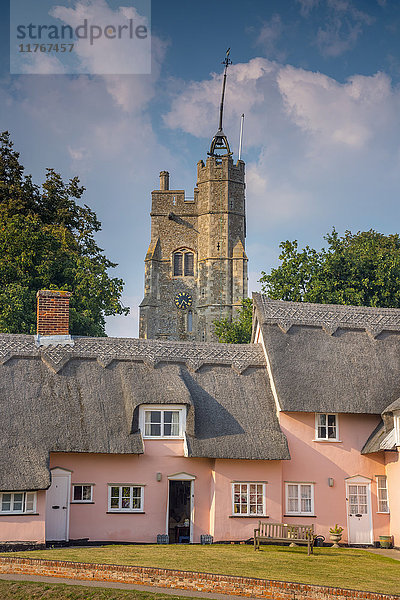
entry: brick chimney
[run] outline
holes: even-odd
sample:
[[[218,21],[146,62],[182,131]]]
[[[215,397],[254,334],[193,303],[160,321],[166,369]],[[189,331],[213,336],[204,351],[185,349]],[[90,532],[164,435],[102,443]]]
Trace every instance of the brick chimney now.
[[[69,301],[72,293],[67,291],[53,290],[41,290],[37,292],[37,335],[36,337],[38,345],[56,344],[63,343],[71,343],[72,339],[69,334]]]

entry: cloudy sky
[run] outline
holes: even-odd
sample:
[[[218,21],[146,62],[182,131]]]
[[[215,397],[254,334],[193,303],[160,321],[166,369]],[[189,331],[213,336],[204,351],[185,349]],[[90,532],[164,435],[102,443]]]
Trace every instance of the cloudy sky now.
[[[170,170],[171,187],[193,195],[197,161],[206,158],[209,143],[217,127],[222,65],[226,48],[230,45],[233,64],[229,69],[224,127],[237,159],[240,115],[245,112],[244,152],[247,175],[247,250],[249,258],[250,291],[258,290],[260,273],[278,264],[279,242],[289,239],[320,248],[323,236],[335,226],[339,232],[373,229],[386,233],[400,231],[400,2],[396,0],[245,0],[152,0],[152,73],[139,75],[50,75],[52,57],[43,58],[37,75],[9,75],[9,16],[2,2],[1,31],[0,127],[9,130],[25,167],[37,183],[43,181],[46,167],[55,168],[65,179],[78,174],[86,188],[84,202],[95,210],[104,227],[98,238],[108,257],[119,264],[115,274],[126,280],[124,302],[131,307],[131,316],[110,318],[107,329],[108,335],[137,336],[137,310],[143,294],[143,261],[150,239],[150,193],[158,187],[158,171]],[[77,15],[92,14],[104,19],[135,5],[135,0],[54,0],[53,11],[61,23],[77,23]],[[95,69],[114,64],[113,47],[103,40],[96,53]]]

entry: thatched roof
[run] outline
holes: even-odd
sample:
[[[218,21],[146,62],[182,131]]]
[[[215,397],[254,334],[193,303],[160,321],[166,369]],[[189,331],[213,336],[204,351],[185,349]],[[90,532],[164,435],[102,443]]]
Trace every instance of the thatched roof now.
[[[286,439],[280,430],[266,373],[262,348],[257,345],[237,345],[202,343],[187,343],[111,338],[74,338],[74,346],[36,347],[33,336],[1,334],[0,339],[0,490],[45,489],[50,483],[48,464],[50,451],[127,454],[143,452],[143,443],[138,427],[138,407],[142,404],[183,404],[188,406],[187,425],[188,455],[195,457],[259,459],[289,459]]]
[[[394,425],[394,413],[400,410],[400,398],[398,398],[382,411],[382,419],[370,436],[362,449],[362,454],[366,454],[381,451],[381,450],[388,451],[396,451],[397,448],[396,443],[396,437]]]
[[[400,310],[396,309],[298,303],[272,300],[260,294],[254,294],[255,314],[261,330],[272,373],[280,408],[285,411],[364,413],[379,414],[392,402],[400,396]]]

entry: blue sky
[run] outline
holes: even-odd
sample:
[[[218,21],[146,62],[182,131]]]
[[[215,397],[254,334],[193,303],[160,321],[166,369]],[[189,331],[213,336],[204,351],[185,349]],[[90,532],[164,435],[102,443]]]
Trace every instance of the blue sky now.
[[[258,0],[234,1],[152,0],[152,75],[9,75],[8,13],[2,2],[0,70],[0,128],[9,130],[28,174],[32,173],[36,182],[43,181],[46,167],[55,168],[65,179],[78,174],[87,189],[83,200],[96,211],[104,226],[98,238],[108,257],[119,264],[115,273],[126,281],[124,300],[131,308],[131,316],[110,318],[107,329],[109,335],[137,336],[137,307],[143,295],[143,261],[150,239],[150,192],[157,187],[159,170],[170,170],[171,188],[184,189],[191,197],[195,183],[197,160],[204,159],[217,126],[222,60],[229,45],[233,64],[229,69],[224,127],[236,156],[241,112],[246,114],[243,158],[246,162],[248,227],[247,238],[251,291],[257,290],[261,270],[268,270],[278,263],[279,241],[298,238],[300,245],[322,246],[322,236],[334,226],[340,232],[376,229],[384,233],[400,231],[400,148],[400,3],[396,0]],[[134,4],[134,0],[123,2],[100,0],[61,1],[73,11],[89,9],[102,12]],[[98,61],[109,59],[101,48]]]

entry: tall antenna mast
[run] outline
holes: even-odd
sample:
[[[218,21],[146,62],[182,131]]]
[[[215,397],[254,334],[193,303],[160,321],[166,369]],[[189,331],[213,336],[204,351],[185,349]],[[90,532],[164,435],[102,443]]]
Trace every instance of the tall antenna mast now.
[[[219,117],[219,127],[217,132],[214,136],[212,140],[210,150],[208,153],[209,156],[219,157],[232,155],[227,138],[223,131],[223,113],[225,93],[227,73],[227,68],[232,62],[229,57],[230,53],[230,48],[228,48],[226,52],[226,56],[222,64],[225,65],[223,77],[223,82],[221,99]],[[219,153],[221,151],[225,151],[223,154]]]
[[[240,135],[239,139],[239,143],[238,160],[241,160],[242,145],[243,137],[244,115],[245,117],[244,112],[241,116]]]

